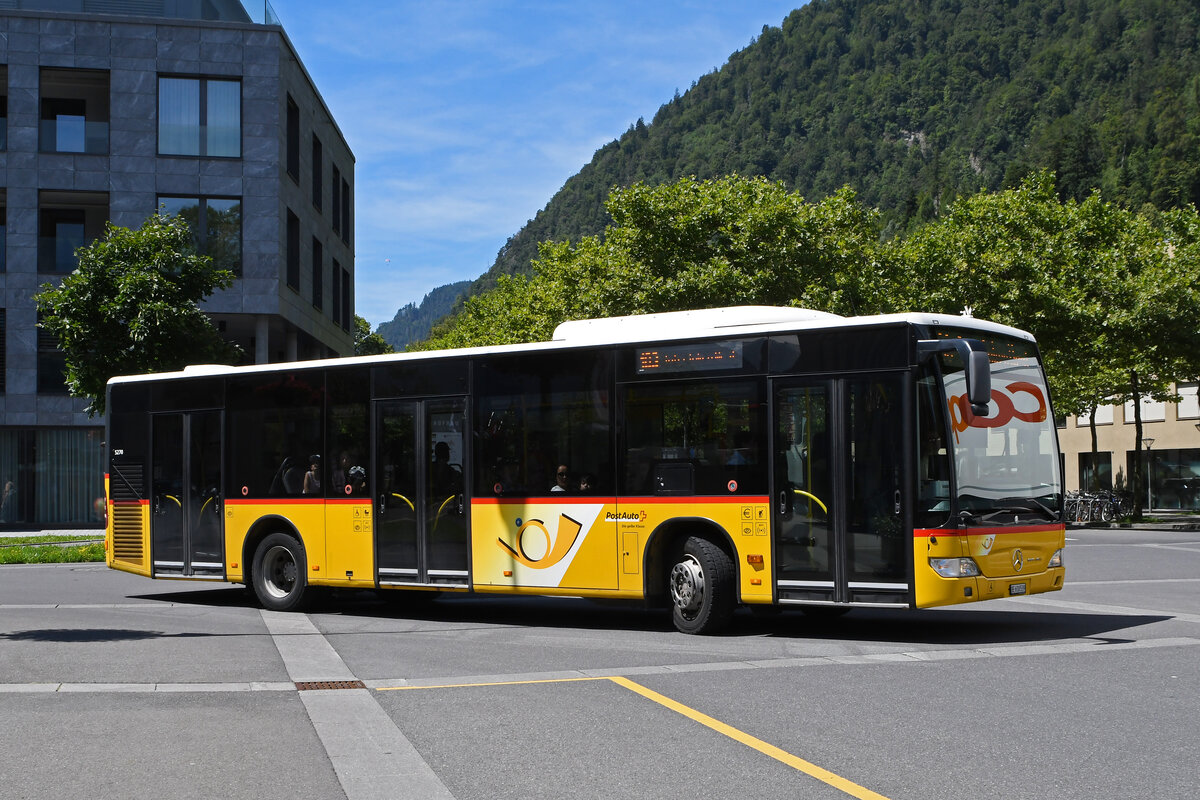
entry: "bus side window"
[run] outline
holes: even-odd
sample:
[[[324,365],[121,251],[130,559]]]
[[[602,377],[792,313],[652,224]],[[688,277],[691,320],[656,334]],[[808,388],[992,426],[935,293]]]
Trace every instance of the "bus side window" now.
[[[601,350],[586,356],[515,356],[480,365],[477,374],[478,405],[475,432],[478,442],[475,490],[479,496],[548,496],[562,492],[572,494],[608,491],[611,486],[611,417],[609,399],[611,357]],[[567,467],[567,479],[560,490],[556,490],[559,466]],[[579,480],[588,476],[588,489],[580,489]]]
[[[665,495],[766,493],[767,463],[761,456],[766,440],[764,389],[761,381],[740,379],[720,382],[692,380],[668,383],[636,384],[625,386],[625,447],[622,491],[626,494],[661,494]]]
[[[326,419],[327,445],[328,450],[324,461],[326,478],[323,483],[326,497],[363,497],[369,494],[368,460],[370,452],[368,399],[370,391],[370,376],[366,366],[330,370],[328,377],[328,410]]]
[[[229,466],[226,493],[229,497],[299,496],[303,492],[304,478],[312,455],[320,452],[322,433],[321,417],[324,397],[324,371],[241,376],[230,379],[227,401],[227,411],[230,435],[227,446]]]

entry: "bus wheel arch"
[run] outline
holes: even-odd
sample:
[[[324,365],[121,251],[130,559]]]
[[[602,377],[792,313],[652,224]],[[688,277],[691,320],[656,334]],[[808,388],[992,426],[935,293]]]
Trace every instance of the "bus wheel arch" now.
[[[246,580],[261,605],[266,609],[278,611],[301,611],[310,592],[307,582],[307,555],[301,538],[291,523],[279,518],[269,518],[258,521],[247,537],[244,555],[251,568]]]
[[[736,562],[732,543],[724,529],[709,520],[675,520],[662,526],[653,533],[647,548],[645,576],[647,597],[666,603],[671,608],[673,621],[677,629],[684,633],[705,634],[717,633],[726,626],[738,602]]]

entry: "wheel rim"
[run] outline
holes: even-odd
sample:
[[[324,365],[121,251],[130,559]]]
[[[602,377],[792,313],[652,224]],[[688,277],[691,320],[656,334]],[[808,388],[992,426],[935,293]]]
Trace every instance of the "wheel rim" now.
[[[298,571],[297,565],[292,553],[285,547],[277,545],[268,550],[263,559],[263,574],[265,588],[270,595],[276,598],[285,598],[294,590],[297,581]]]
[[[673,602],[677,610],[687,619],[693,619],[702,607],[705,594],[705,581],[703,571],[698,561],[690,554],[685,554],[682,560],[673,567],[670,578],[670,589]]]

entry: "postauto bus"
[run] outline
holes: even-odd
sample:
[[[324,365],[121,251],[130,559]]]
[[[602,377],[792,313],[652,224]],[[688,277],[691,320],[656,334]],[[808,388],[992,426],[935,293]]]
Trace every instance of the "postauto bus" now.
[[[826,612],[861,607],[923,608],[1059,590],[1064,582],[1062,483],[1054,418],[1036,343],[1029,333],[976,319],[913,314],[848,318],[795,308],[737,307],[563,323],[544,343],[240,367],[190,367],[178,373],[114,378],[108,386],[108,565],[151,578],[234,582],[251,586],[263,607],[283,611],[301,608],[315,587],[441,592],[578,596],[635,601],[666,607],[683,633],[720,631],[739,605],[795,604]]]

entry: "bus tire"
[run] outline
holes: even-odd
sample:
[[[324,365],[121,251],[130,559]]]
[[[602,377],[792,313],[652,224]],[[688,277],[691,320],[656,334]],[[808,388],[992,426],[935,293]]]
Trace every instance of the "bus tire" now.
[[[265,537],[256,549],[252,564],[252,585],[259,603],[266,609],[277,611],[299,611],[306,600],[306,573],[307,567],[304,549],[294,537],[284,533],[276,532]]]
[[[693,536],[688,538],[676,557],[668,575],[668,583],[672,604],[672,618],[677,631],[690,634],[715,634],[727,625],[735,607],[734,566],[729,556],[719,547],[708,539]]]

